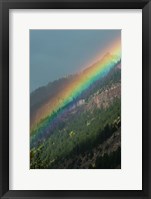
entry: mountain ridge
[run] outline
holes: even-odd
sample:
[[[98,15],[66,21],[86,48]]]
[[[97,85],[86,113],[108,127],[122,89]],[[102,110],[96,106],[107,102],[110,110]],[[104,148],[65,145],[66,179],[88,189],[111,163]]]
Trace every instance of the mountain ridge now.
[[[51,100],[56,94],[57,93],[61,93],[64,88],[69,85],[76,80],[79,75],[81,76],[81,75],[85,77],[86,79],[89,74],[89,71],[92,70],[95,65],[104,61],[110,58],[114,59],[115,56],[113,56],[108,53],[103,57],[103,58],[89,67],[81,71],[80,73],[71,75],[65,78],[65,77],[54,81],[49,83],[45,86],[38,89],[32,93],[31,92],[30,101],[30,125],[32,128],[32,123],[34,123],[37,112],[45,103],[46,108],[44,109],[48,109],[50,102],[51,104]]]
[[[121,167],[121,60],[114,64],[105,76],[95,81],[85,90],[72,101],[70,101],[55,112],[53,112],[52,117],[47,116],[40,122],[37,127],[30,135],[30,168],[33,169],[116,169]],[[76,77],[72,75],[49,84],[51,88],[50,90],[45,88],[48,93],[56,97],[56,93],[64,89],[65,81],[67,85]],[[45,94],[40,92],[42,97],[46,97]],[[88,71],[84,73],[89,73]]]

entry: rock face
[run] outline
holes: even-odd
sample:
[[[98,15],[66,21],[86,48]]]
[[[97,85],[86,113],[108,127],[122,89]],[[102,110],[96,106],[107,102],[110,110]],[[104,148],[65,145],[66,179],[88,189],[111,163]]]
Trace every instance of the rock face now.
[[[85,100],[83,99],[82,99],[77,102],[77,106],[81,106],[81,105],[85,104]]]
[[[114,83],[116,84],[112,84],[109,88],[109,86],[107,87],[103,90],[99,90],[91,96],[87,102],[86,101],[85,99],[81,99],[74,104],[73,105],[70,109],[70,112],[71,110],[74,114],[78,109],[78,107],[81,108],[79,107],[83,108],[84,111],[92,111],[96,108],[101,109],[107,109],[112,103],[115,99],[120,99],[121,95],[121,83]]]
[[[108,108],[115,98],[120,98],[121,96],[121,84],[119,83],[115,83],[117,84],[114,84],[110,87],[105,88],[105,90],[101,91],[100,90],[92,96],[92,97],[88,103],[87,106],[86,105],[87,110],[92,110],[94,107],[101,108],[105,109]]]

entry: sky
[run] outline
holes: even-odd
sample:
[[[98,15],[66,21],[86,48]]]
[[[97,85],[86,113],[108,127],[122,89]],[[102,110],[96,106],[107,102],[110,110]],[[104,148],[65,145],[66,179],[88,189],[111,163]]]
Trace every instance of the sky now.
[[[88,63],[95,58],[95,56],[102,52],[107,46],[115,40],[121,37],[121,30],[30,30],[30,92],[32,92],[38,88],[47,85],[48,83],[60,78],[80,71],[83,67],[85,68],[87,63]]]

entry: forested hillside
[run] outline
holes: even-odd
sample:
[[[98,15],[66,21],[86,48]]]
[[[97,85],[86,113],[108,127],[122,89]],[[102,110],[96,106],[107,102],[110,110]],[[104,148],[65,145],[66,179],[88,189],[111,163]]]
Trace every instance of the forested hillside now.
[[[53,126],[50,126],[49,129],[43,130],[42,127],[37,127],[40,129],[38,134],[34,128],[30,135],[30,168],[33,169],[112,169],[121,168],[121,67],[120,62],[115,63],[113,68],[102,78],[97,80],[75,99],[61,110],[54,113],[53,120]],[[40,88],[31,94],[31,120],[35,117],[36,111],[42,104],[46,103],[48,98],[51,99],[59,92],[64,89],[67,84],[71,83],[77,74],[65,78],[65,77],[49,84],[45,87]],[[43,118],[48,123],[50,122],[50,118]]]

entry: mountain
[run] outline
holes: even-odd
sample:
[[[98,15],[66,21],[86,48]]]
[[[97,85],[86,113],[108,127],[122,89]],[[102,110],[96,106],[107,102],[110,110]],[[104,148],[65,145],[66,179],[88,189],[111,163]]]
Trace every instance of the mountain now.
[[[66,168],[75,169],[80,168],[84,169],[113,168],[120,168],[121,162],[121,61],[115,61],[115,57],[108,53],[100,60],[79,73],[68,76],[49,83],[47,86],[42,87],[31,93],[30,100],[31,131],[30,140],[30,165],[31,169],[39,168],[42,169],[52,169],[50,168],[59,169],[68,169]],[[89,83],[87,87],[86,87],[76,95],[67,101],[67,103],[60,103],[61,99],[60,94],[65,90],[70,91],[68,85],[73,85],[73,82],[77,82],[77,79],[87,80],[92,72],[96,70],[96,66],[107,61],[109,59],[111,60],[109,66],[101,76],[96,75],[94,80]],[[51,112],[51,117],[46,115],[32,128],[33,125],[37,118],[38,113],[42,110],[42,107],[49,107],[55,98],[55,104],[59,104],[58,109]]]
[[[39,88],[30,94],[30,119],[31,129],[35,122],[38,111],[40,112],[42,107],[46,107],[44,108],[48,110],[52,103],[52,99],[57,95],[63,91],[68,85],[73,84],[74,81],[76,85],[76,81],[84,77],[85,79],[88,78],[93,70],[95,71],[97,65],[101,64],[107,60],[111,60],[110,66],[114,66],[116,62],[113,61],[116,60],[116,57],[108,53],[102,58],[102,59],[92,65],[88,67],[84,70],[77,74],[69,75],[71,76],[61,78],[53,82],[51,82],[47,85]],[[89,91],[94,89],[92,88],[95,87],[97,83],[97,81],[95,81],[90,88],[85,90],[87,91],[82,93],[89,95],[90,95]],[[110,70],[110,68],[109,67],[106,71],[107,74]],[[99,81],[101,80],[103,85],[103,83],[104,79],[100,78]],[[85,97],[87,96],[82,96]],[[59,96],[58,99],[59,101]]]

